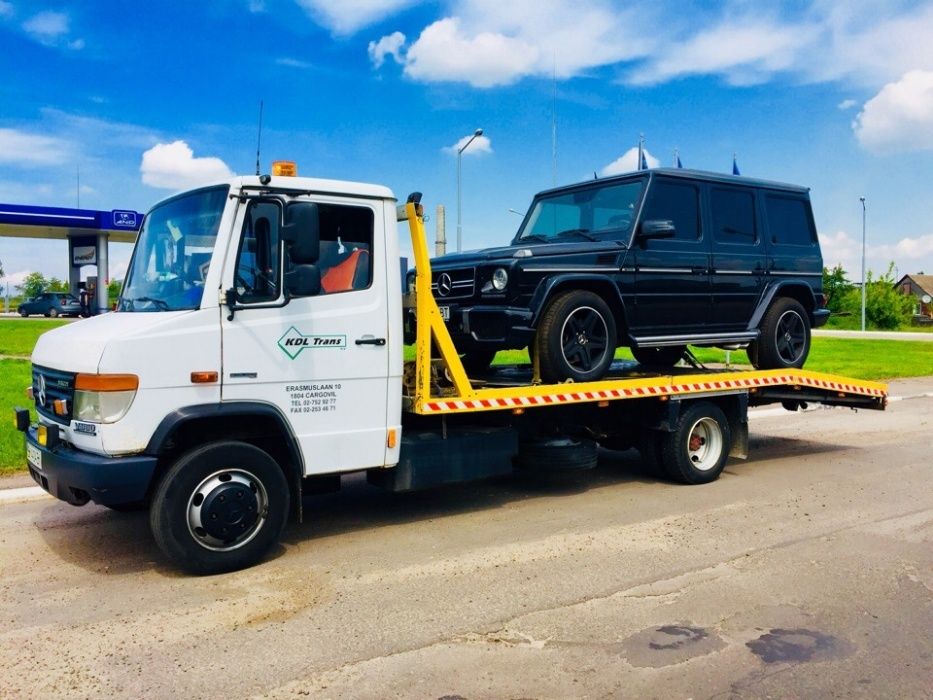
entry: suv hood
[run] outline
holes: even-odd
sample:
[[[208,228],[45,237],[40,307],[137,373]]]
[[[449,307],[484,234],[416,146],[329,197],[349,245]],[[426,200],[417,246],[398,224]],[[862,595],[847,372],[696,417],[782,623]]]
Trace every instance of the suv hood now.
[[[537,241],[483,249],[449,254],[435,258],[431,262],[432,269],[448,269],[473,266],[494,261],[510,261],[516,257],[516,252],[520,250],[531,251],[530,259],[552,255],[564,255],[578,253],[593,253],[607,250],[618,251],[626,247],[616,240],[591,241],[587,240],[574,240],[552,243],[544,243]],[[520,259],[528,260],[529,256],[524,256]]]
[[[181,316],[192,313],[191,311],[174,311],[170,312],[133,313],[125,312],[109,313],[74,322],[47,332],[40,336],[31,357],[33,364],[69,372],[97,373],[105,349],[110,342],[147,333],[159,326],[172,322]]]

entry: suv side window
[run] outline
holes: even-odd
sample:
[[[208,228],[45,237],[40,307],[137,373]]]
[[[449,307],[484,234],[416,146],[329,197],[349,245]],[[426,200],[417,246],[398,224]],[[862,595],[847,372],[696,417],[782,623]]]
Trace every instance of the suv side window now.
[[[321,277],[321,294],[329,294],[367,289],[372,284],[372,253],[374,238],[374,215],[372,209],[366,207],[328,204],[320,204],[318,208],[320,225],[320,254],[318,264]]]
[[[814,230],[806,201],[801,199],[768,194],[765,198],[765,206],[772,243],[806,246],[812,245],[815,239]]]
[[[750,190],[729,189],[716,187],[711,189],[711,204],[713,224],[713,237],[716,242],[721,243],[747,245],[754,245],[758,240],[755,211],[755,201],[754,192]]]
[[[246,216],[237,258],[235,283],[240,300],[245,303],[274,301],[280,297],[281,262],[279,230],[281,216],[279,204],[268,201],[256,201],[251,204]]]
[[[699,198],[698,189],[695,185],[661,180],[657,180],[651,185],[642,215],[642,220],[673,220],[676,231],[674,240],[695,241],[700,239],[699,211]]]

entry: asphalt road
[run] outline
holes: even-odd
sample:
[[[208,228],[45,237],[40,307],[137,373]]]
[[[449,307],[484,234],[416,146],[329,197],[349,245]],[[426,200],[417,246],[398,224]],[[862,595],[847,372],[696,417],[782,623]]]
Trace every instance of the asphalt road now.
[[[720,481],[690,488],[659,482],[642,471],[634,453],[605,454],[598,469],[541,484],[510,480],[390,496],[353,479],[341,493],[308,500],[304,525],[291,527],[272,559],[248,571],[208,578],[182,577],[165,564],[150,537],[145,514],[118,514],[92,505],[78,509],[46,499],[0,506],[0,697],[66,697],[571,698],[933,697],[933,440],[933,397],[895,401],[885,413],[836,409],[797,414],[764,413],[752,419],[751,459],[731,462]],[[901,394],[930,392],[933,382],[898,382]]]

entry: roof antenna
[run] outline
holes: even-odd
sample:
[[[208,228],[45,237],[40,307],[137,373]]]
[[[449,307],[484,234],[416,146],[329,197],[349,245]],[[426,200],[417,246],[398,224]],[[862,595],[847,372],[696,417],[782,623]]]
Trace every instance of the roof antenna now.
[[[260,176],[260,158],[261,136],[262,126],[263,104],[263,100],[260,100],[259,119],[257,142],[256,167],[256,175]]]

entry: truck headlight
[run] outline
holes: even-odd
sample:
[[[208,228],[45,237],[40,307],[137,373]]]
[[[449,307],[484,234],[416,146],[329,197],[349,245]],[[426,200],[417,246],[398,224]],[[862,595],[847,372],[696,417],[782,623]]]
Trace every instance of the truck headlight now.
[[[497,268],[494,272],[492,278],[492,284],[494,289],[501,292],[505,289],[508,283],[508,272],[503,268]]]
[[[73,418],[77,420],[95,423],[113,423],[121,419],[129,409],[134,399],[138,384],[138,376],[125,374],[102,375],[78,374],[75,381],[75,388]]]

